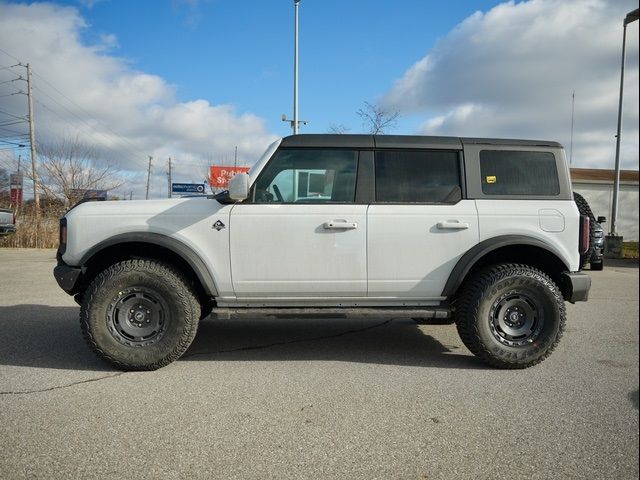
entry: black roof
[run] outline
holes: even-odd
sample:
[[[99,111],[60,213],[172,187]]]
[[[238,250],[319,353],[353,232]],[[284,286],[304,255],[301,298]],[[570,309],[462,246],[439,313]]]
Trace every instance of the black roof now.
[[[461,149],[464,144],[477,144],[494,145],[562,147],[559,143],[551,141],[480,138],[469,138],[438,136],[383,135],[321,134],[300,134],[288,136],[283,138],[281,146],[286,147],[302,147],[367,148],[402,148]]]

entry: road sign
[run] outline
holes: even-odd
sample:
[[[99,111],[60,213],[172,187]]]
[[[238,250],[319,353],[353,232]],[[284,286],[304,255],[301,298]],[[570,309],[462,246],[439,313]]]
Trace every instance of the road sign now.
[[[228,182],[236,173],[247,173],[250,169],[247,167],[215,166],[215,165],[210,167],[210,176],[209,180],[212,187],[227,188]]]
[[[205,185],[201,184],[187,183],[172,183],[172,193],[181,194],[205,194]]]

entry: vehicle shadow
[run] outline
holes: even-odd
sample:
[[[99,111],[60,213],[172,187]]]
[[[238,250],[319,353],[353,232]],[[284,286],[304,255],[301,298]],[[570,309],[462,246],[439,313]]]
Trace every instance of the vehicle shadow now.
[[[80,330],[79,319],[79,307],[25,304],[12,306],[0,306],[0,361],[0,365],[6,365],[58,369],[98,371],[114,371],[112,367],[102,361],[93,354],[85,343]]]
[[[488,369],[460,345],[453,325],[435,325],[419,326],[411,319],[348,319],[340,318],[318,319],[279,319],[275,318],[220,320],[210,318],[202,321],[195,341],[182,358],[186,361],[289,361],[312,360],[445,368]],[[78,320],[79,308],[70,306],[17,305],[13,306],[0,306],[0,365],[94,371],[113,371],[113,367],[102,361],[87,347],[81,333]]]
[[[320,319],[298,318],[268,318],[264,319],[205,320],[201,324],[198,334],[191,347],[183,356],[184,360],[265,361],[331,361],[423,367],[477,369],[490,368],[480,362],[459,343],[454,324],[420,326],[410,319],[372,319],[338,318]]]

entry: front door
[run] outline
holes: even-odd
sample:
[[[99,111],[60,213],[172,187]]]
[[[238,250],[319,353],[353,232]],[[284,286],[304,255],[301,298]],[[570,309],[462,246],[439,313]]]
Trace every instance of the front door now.
[[[280,149],[254,182],[250,198],[232,208],[229,227],[230,233],[232,282],[237,299],[255,303],[291,299],[292,304],[318,303],[318,299],[365,297],[367,288],[366,234],[367,230],[366,205],[354,204],[358,155],[357,150],[297,149]]]

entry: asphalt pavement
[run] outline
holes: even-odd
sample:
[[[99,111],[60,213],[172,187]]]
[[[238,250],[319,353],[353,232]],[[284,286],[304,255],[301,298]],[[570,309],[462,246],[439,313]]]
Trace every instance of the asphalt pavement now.
[[[490,368],[477,361],[460,342],[454,325],[418,325],[411,320],[293,319],[205,320],[192,347],[181,360],[155,372],[123,373],[98,360],[85,345],[79,328],[77,304],[56,286],[51,271],[55,263],[53,250],[0,250],[0,478],[5,479],[250,479],[579,479],[638,479],[638,360],[639,274],[637,261],[610,262],[602,272],[592,272],[593,285],[589,302],[568,306],[568,328],[557,350],[543,363],[527,370],[503,371]]]

